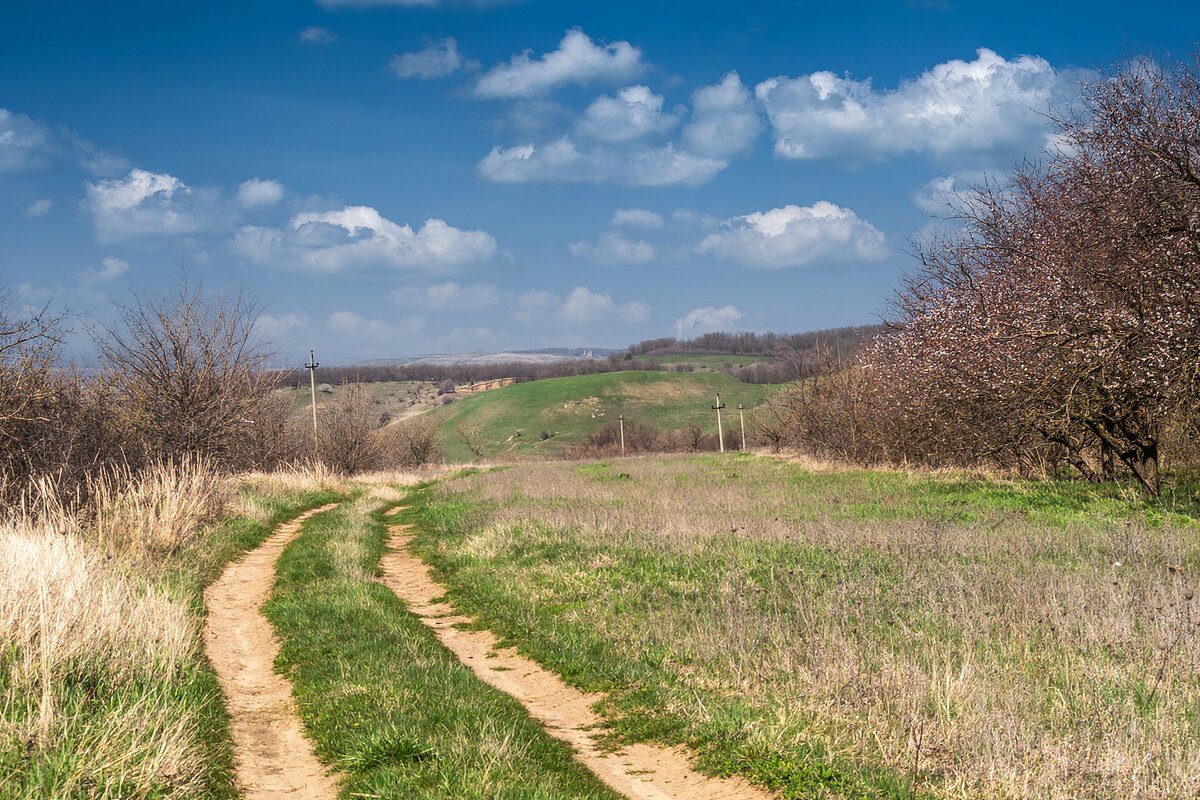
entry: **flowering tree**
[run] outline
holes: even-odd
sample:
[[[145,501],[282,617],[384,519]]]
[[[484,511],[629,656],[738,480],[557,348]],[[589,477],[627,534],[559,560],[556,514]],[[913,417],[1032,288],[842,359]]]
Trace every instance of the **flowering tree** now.
[[[919,247],[920,266],[898,296],[891,331],[870,344],[857,368],[871,372],[876,455],[938,463],[986,461],[1023,466],[1051,463],[1061,457],[1094,482],[1130,475],[1148,492],[1158,493],[1159,448],[1165,426],[1196,414],[1200,347],[1200,62],[1163,68],[1137,64],[1084,87],[1079,108],[1058,118],[1058,151],[1046,164],[1020,164],[1005,185],[984,184],[962,199],[960,231],[931,239]]]

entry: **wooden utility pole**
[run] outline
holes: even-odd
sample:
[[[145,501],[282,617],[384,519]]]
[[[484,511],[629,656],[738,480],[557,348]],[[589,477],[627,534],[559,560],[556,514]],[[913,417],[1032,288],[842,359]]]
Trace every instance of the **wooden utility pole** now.
[[[312,417],[315,442],[317,435],[317,407],[315,377],[315,370],[320,365],[316,362],[314,351],[310,350],[310,361],[304,366],[310,373],[311,398],[312,402]]]
[[[719,393],[716,396],[716,404],[711,407],[715,410],[717,415],[719,442],[720,452],[724,453],[725,451],[721,411],[725,406],[725,404],[721,403]]]
[[[624,417],[622,413],[619,417],[620,437],[621,456],[625,457],[625,445],[624,422]]]
[[[740,402],[737,407],[739,414],[741,433],[741,449],[744,453],[746,449],[746,439],[744,419],[744,405]]]

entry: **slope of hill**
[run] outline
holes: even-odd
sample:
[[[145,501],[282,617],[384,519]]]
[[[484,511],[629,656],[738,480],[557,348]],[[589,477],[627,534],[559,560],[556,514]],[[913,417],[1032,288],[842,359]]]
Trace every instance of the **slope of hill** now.
[[[471,460],[471,454],[459,428],[475,432],[485,457],[555,455],[619,415],[663,430],[678,429],[695,422],[708,431],[716,431],[716,417],[711,408],[718,393],[727,405],[726,430],[732,432],[737,423],[736,406],[740,403],[750,408],[762,402],[768,388],[743,383],[723,373],[687,373],[630,371],[533,381],[464,397],[451,405],[437,410],[449,462]],[[543,430],[550,436],[542,439]]]

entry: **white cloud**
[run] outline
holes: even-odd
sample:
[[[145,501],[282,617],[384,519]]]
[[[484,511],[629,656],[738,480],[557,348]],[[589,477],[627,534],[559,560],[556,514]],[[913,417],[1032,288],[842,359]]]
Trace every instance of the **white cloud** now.
[[[194,190],[174,176],[133,168],[125,178],[104,180],[87,184],[84,206],[92,213],[94,226],[101,241],[113,241],[133,236],[154,235],[173,235],[194,233],[212,226],[219,212],[215,205],[216,194],[208,190]]]
[[[52,200],[44,198],[36,200],[27,207],[23,215],[27,218],[36,218],[44,216],[49,213],[52,207]]]
[[[957,171],[946,176],[936,177],[916,191],[913,196],[915,204],[923,211],[932,216],[941,217],[955,216],[970,207],[971,201],[971,194],[973,187],[979,186],[989,180],[1001,179],[1004,174],[979,171]]]
[[[0,172],[36,169],[47,166],[51,158],[58,150],[55,138],[47,127],[24,114],[16,113],[0,107]]]
[[[632,150],[580,149],[568,136],[541,145],[529,144],[506,148],[495,147],[478,165],[478,170],[483,177],[494,182],[519,183],[534,181],[595,182],[613,182],[639,186],[698,185],[705,183],[728,165],[727,161],[697,156],[675,148],[671,143],[655,148],[636,148]]]
[[[331,32],[325,28],[318,26],[308,26],[300,31],[298,35],[298,41],[301,43],[317,45],[326,45],[330,44],[336,40],[336,36]]]
[[[129,265],[125,260],[114,257],[106,257],[101,260],[101,268],[89,268],[81,272],[77,276],[80,281],[86,284],[106,283],[117,279],[127,273]]]
[[[642,229],[648,230],[662,228],[664,223],[663,217],[659,214],[645,209],[619,209],[614,212],[610,224],[614,226]]]
[[[746,318],[745,314],[732,305],[726,305],[721,307],[707,306],[695,308],[674,322],[678,337],[689,336],[710,332],[727,332],[735,330],[739,322]]]
[[[876,91],[869,80],[857,81],[825,71],[792,78],[778,77],[760,83],[755,91],[765,107],[773,129],[776,154],[786,158],[858,157],[894,155],[908,152],[947,153],[1012,147],[1045,135],[1046,121],[1042,114],[1068,94],[1072,83],[1042,58],[1024,55],[1010,61],[983,47],[974,61],[950,60],[889,91]]]
[[[615,97],[602,95],[588,107],[577,127],[581,134],[604,141],[619,142],[634,140],[649,135],[661,135],[666,133],[678,123],[681,113],[663,113],[664,98],[651,92],[645,85],[634,85],[620,90]]]
[[[241,183],[238,188],[237,195],[238,202],[244,209],[257,208],[275,205],[283,199],[286,188],[279,182],[274,180],[254,178]]]
[[[638,301],[632,301],[621,306],[618,310],[618,315],[621,321],[630,324],[640,323],[646,321],[649,317],[651,309],[649,305]]]
[[[507,335],[499,334],[484,326],[477,326],[468,328],[457,328],[453,329],[442,338],[447,341],[451,342],[460,341],[472,341],[493,342],[505,340],[509,338]]]
[[[619,305],[608,295],[595,292],[584,286],[576,287],[565,300],[546,290],[533,290],[520,295],[516,301],[517,310],[512,313],[512,319],[522,324],[546,323],[552,320],[569,325],[592,325],[615,317],[623,322],[630,323],[642,322],[649,316],[650,307],[644,303],[633,301]]]
[[[717,157],[728,157],[748,149],[760,135],[762,125],[750,91],[743,85],[737,72],[728,72],[719,84],[701,87],[694,92],[692,118],[683,131],[684,139],[691,150],[703,155]]]
[[[820,201],[806,207],[793,205],[733,218],[725,221],[720,232],[711,234],[703,239],[698,248],[701,253],[710,253],[719,258],[755,267],[774,268],[798,267],[817,261],[877,261],[887,257],[884,234],[850,210],[826,201]]]
[[[547,290],[531,290],[520,295],[516,302],[517,309],[511,315],[514,320],[522,324],[530,324],[542,317],[545,312],[558,306],[561,302],[557,296]]]
[[[474,63],[465,64],[458,50],[457,42],[454,37],[448,37],[439,42],[430,44],[422,50],[394,56],[391,62],[391,68],[399,78],[415,78],[430,79],[443,77],[453,74],[461,69],[477,67]]]
[[[124,160],[98,148],[93,144],[70,130],[62,127],[52,128],[23,114],[0,108],[0,172],[26,171],[45,168],[58,158],[70,159],[95,175],[110,175],[128,168]]]
[[[508,64],[498,65],[479,78],[475,86],[475,94],[481,98],[518,98],[536,96],[559,86],[569,84],[588,84],[598,80],[609,81],[626,80],[635,76],[643,70],[642,51],[625,40],[598,46],[578,28],[566,32],[558,48],[537,58],[528,50],[513,57]]]
[[[585,258],[600,264],[612,263],[631,264],[644,264],[653,261],[656,255],[656,250],[651,244],[640,240],[631,240],[617,232],[606,232],[601,235],[596,242],[579,241],[569,245],[570,252],[577,257]]]
[[[391,300],[399,305],[419,308],[465,310],[475,310],[497,305],[503,300],[503,294],[495,285],[487,283],[462,285],[454,281],[425,287],[403,287],[389,294]]]
[[[614,302],[610,296],[593,292],[586,287],[580,286],[573,290],[564,302],[558,313],[560,319],[569,323],[584,324],[595,323],[608,316],[614,310]]]
[[[299,268],[315,272],[334,272],[357,267],[383,266],[396,268],[438,270],[491,259],[498,249],[494,238],[486,232],[460,230],[439,219],[429,219],[417,230],[388,220],[373,208],[365,206],[348,206],[339,211],[302,213],[293,217],[284,229],[250,226],[243,227],[234,240],[235,250],[254,263]]]
[[[301,313],[290,312],[280,315],[262,314],[254,321],[254,332],[262,339],[268,342],[277,343],[284,338],[295,329],[307,327],[311,321],[308,316]]]
[[[327,329],[333,332],[358,339],[377,342],[395,339],[404,336],[412,336],[424,329],[426,322],[424,318],[416,315],[405,317],[395,321],[379,319],[370,319],[350,311],[338,311],[331,314],[326,323]]]

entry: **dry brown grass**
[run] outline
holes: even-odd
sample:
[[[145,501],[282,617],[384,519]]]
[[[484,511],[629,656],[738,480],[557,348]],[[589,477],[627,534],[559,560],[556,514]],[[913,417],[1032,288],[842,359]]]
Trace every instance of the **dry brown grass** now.
[[[198,649],[199,624],[184,601],[145,584],[129,560],[112,558],[114,552],[140,559],[181,545],[195,533],[194,524],[211,514],[209,485],[193,472],[166,469],[137,481],[121,492],[110,477],[96,487],[93,504],[83,517],[66,517],[59,502],[49,501],[60,510],[41,521],[18,515],[0,524],[0,668],[0,750],[8,756],[1,761],[10,767],[19,752],[58,762],[53,779],[42,790],[61,797],[195,797],[207,767],[199,749],[197,719],[181,706],[173,681],[193,668]],[[0,773],[0,793],[7,797],[38,797],[39,787]],[[200,493],[186,498],[177,494],[187,488]]]
[[[755,710],[739,734],[749,749],[789,753],[802,743],[821,742],[837,760],[885,765],[930,791],[949,797],[1080,798],[1184,798],[1200,792],[1200,613],[1194,594],[1200,574],[1197,524],[1145,513],[1118,497],[1079,506],[1071,492],[925,476],[863,471],[815,472],[760,460],[622,460],[611,466],[531,466],[454,481],[444,491],[477,493],[491,508],[482,525],[457,544],[456,554],[489,569],[519,607],[567,603],[567,618],[635,660],[666,651],[670,672],[681,682],[670,709],[702,726],[730,698]],[[536,559],[538,546],[584,555]]]

